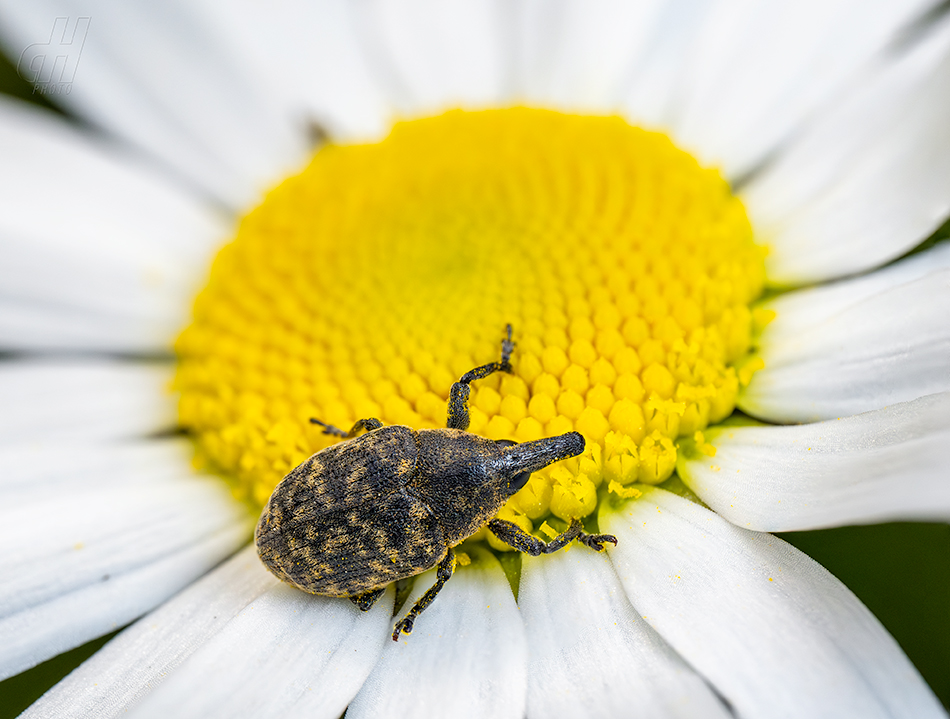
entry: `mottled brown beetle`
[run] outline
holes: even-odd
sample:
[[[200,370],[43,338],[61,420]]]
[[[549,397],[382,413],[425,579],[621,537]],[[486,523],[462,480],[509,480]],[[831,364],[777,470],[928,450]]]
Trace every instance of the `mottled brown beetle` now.
[[[604,542],[618,542],[612,535],[586,535],[578,518],[551,543],[536,539],[512,522],[493,518],[509,497],[525,485],[531,473],[560,460],[581,454],[586,441],[576,432],[519,444],[509,440],[491,441],[468,432],[470,383],[499,371],[511,373],[512,331],[508,324],[500,362],[474,368],[450,388],[447,428],[417,431],[405,426],[383,426],[378,419],[359,419],[348,433],[312,418],[330,434],[350,439],[365,429],[367,434],[319,451],[289,473],[276,488],[263,511],[254,536],[262,563],[278,578],[314,595],[350,598],[363,612],[369,609],[392,581],[416,575],[438,564],[437,581],[395,626],[392,638],[411,632],[415,618],[431,603],[455,569],[454,547],[486,525],[498,538],[518,550],[535,556],[559,550],[575,538],[594,550],[602,551]]]

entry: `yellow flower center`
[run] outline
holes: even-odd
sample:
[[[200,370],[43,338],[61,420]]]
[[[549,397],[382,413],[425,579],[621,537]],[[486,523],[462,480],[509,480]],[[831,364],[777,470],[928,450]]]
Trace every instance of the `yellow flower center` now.
[[[514,326],[513,375],[494,376],[473,384],[470,431],[495,439],[529,440],[579,430],[589,442],[586,454],[536,473],[499,515],[547,536],[555,531],[545,520],[588,516],[608,490],[625,497],[636,494],[630,483],[663,483],[674,472],[679,436],[702,445],[701,431],[732,413],[739,385],[737,367],[749,352],[751,325],[749,304],[760,293],[764,279],[763,251],[755,245],[744,209],[717,171],[702,168],[664,135],[633,128],[617,117],[593,117],[517,108],[482,112],[451,111],[442,116],[397,124],[388,138],[375,145],[323,147],[303,172],[286,180],[241,222],[236,238],[221,251],[177,346],[181,424],[195,435],[202,458],[231,479],[238,494],[260,508],[286,472],[335,440],[308,422],[311,416],[346,429],[360,417],[419,428],[444,426],[449,388],[465,371],[498,359],[506,322]]]

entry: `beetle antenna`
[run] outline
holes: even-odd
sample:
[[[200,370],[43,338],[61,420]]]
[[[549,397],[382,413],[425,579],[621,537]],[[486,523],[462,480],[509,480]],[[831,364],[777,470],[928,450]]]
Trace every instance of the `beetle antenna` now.
[[[512,339],[512,324],[507,324],[506,329],[506,338],[502,342],[502,348],[501,361],[477,367],[465,373],[451,388],[448,406],[447,428],[452,428],[466,430],[470,422],[468,403],[470,392],[470,383],[500,371],[506,373],[513,374],[513,369],[509,360],[515,345]]]
[[[509,368],[502,370],[510,372],[510,358],[516,344],[512,340],[512,334],[513,330],[512,326],[509,322],[506,326],[507,337],[502,342],[501,366]]]

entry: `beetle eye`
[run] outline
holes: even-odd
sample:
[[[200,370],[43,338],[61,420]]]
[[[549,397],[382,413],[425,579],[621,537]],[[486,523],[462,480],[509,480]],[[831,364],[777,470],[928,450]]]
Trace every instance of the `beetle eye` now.
[[[526,472],[520,472],[509,479],[509,492],[513,494],[525,486],[531,476],[531,472],[524,471]]]
[[[531,472],[520,472],[509,479],[509,496],[523,488],[528,481],[531,475]],[[503,447],[510,447],[519,443],[508,439],[502,439],[500,440],[495,440],[496,445]]]

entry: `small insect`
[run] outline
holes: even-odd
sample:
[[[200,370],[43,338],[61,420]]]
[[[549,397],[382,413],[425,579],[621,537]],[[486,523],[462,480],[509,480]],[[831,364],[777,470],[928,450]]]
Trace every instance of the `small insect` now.
[[[437,580],[395,626],[392,638],[411,633],[415,619],[430,604],[453,573],[456,564],[454,547],[486,525],[498,538],[518,550],[535,556],[554,552],[575,539],[600,552],[605,542],[618,543],[613,535],[584,533],[579,519],[572,519],[569,528],[550,542],[539,540],[509,521],[493,518],[509,497],[525,486],[531,473],[560,460],[581,454],[586,443],[578,432],[522,443],[506,440],[493,441],[468,432],[470,383],[498,372],[511,373],[512,329],[508,324],[500,362],[480,366],[464,374],[450,389],[447,428],[415,430],[399,425],[383,427],[379,419],[361,419],[347,432],[315,419],[325,433],[350,439],[319,451],[290,472],[275,489],[263,511],[254,536],[261,561],[278,578],[314,595],[348,598],[363,611],[369,610],[391,582],[413,576],[437,565]]]

